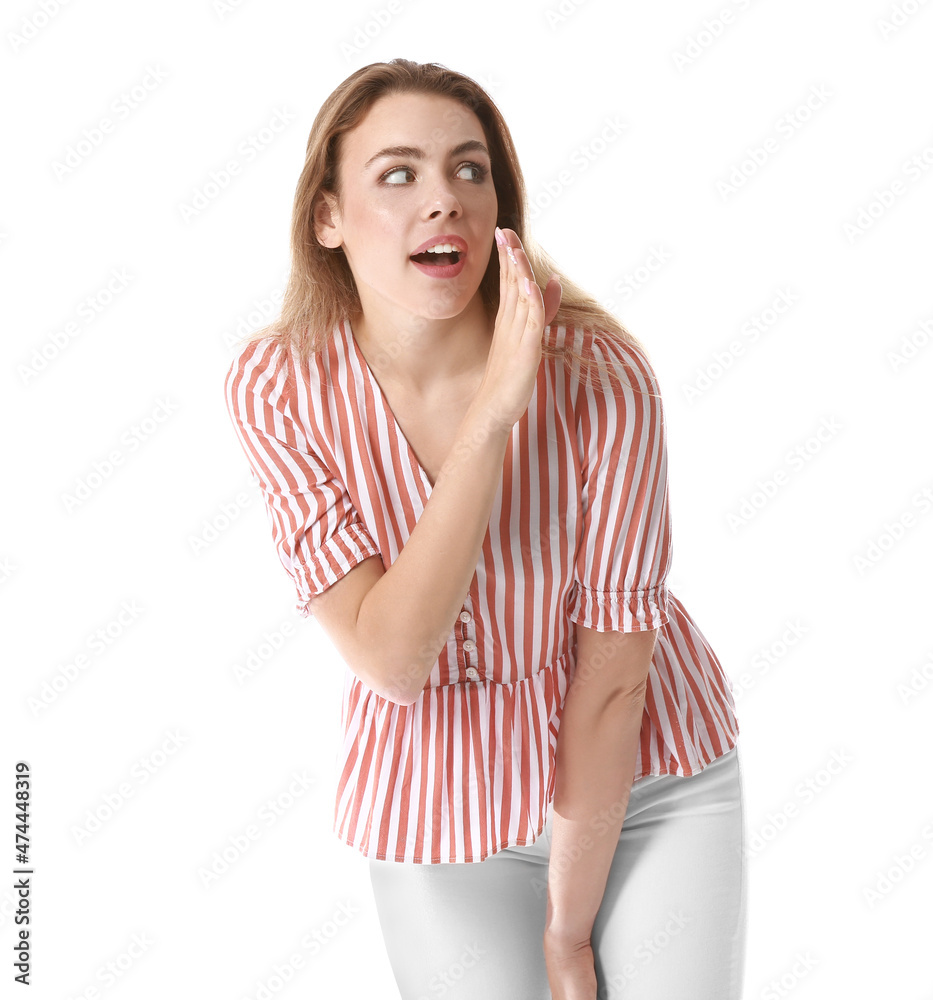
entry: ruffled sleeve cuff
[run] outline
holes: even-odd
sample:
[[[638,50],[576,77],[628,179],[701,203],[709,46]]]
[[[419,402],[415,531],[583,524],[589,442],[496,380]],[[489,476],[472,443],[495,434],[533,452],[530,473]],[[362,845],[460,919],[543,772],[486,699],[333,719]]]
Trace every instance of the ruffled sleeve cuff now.
[[[668,610],[669,591],[666,585],[640,591],[603,591],[582,587],[577,583],[570,604],[567,616],[577,624],[602,632],[608,631],[631,632],[656,630],[668,622]]]
[[[313,552],[306,554],[305,572],[295,573],[299,599],[295,607],[301,618],[314,617],[310,607],[311,600],[323,592],[368,558],[381,554],[364,525],[357,523],[351,523],[338,529],[326,539],[320,547]]]

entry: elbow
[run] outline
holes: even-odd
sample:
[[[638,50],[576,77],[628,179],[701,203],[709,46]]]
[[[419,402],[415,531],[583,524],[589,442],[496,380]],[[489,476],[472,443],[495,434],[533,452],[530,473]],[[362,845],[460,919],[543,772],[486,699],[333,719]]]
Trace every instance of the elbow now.
[[[358,675],[364,683],[380,697],[395,704],[405,707],[413,705],[421,695],[427,678],[415,659],[406,659],[403,655],[399,656],[391,655],[389,650],[383,649],[374,658],[371,651],[369,660],[365,666],[365,671],[359,671]]]
[[[605,704],[615,706],[622,710],[629,709],[633,707],[643,708],[645,702],[648,684],[647,675],[638,679],[632,680],[610,689],[607,695]]]
[[[376,692],[379,696],[392,703],[402,707],[411,707],[417,700],[417,696],[413,696],[406,692],[400,692],[395,689],[385,689],[383,692]]]
[[[409,707],[415,704],[421,694],[421,690],[415,691],[411,688],[398,685],[394,679],[389,682],[379,682],[369,685],[377,695],[385,700],[402,707]]]
[[[402,673],[387,669],[385,663],[374,677],[374,683],[370,685],[378,695],[388,701],[407,708],[415,703],[420,692],[413,690],[413,682]]]
[[[371,618],[360,612],[357,617],[354,635],[355,659],[360,668],[353,672],[379,696],[395,704],[406,707],[413,705],[421,695],[428,678],[430,667],[427,661],[427,647],[415,648],[412,630],[396,617],[384,624],[374,624]],[[431,665],[437,658],[435,653]]]

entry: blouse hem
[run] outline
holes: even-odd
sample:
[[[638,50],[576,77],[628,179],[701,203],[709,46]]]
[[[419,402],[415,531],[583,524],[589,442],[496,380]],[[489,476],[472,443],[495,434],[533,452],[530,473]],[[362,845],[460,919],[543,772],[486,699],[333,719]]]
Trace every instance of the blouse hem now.
[[[479,863],[509,847],[521,847],[533,845],[543,833],[544,827],[532,839],[518,840],[500,845],[480,856],[471,856],[461,860],[444,860],[440,858],[418,861],[403,855],[388,856],[380,853],[369,854],[363,845],[339,838],[344,845],[354,848],[368,860],[388,861],[396,863],[417,864],[456,864]],[[691,777],[702,772],[705,768],[735,748],[737,744],[739,731],[735,730],[725,735],[727,744],[721,751],[708,758],[703,753],[695,763],[687,761],[687,765],[690,769],[689,774],[678,773],[668,768],[664,770],[649,769],[633,780],[633,786],[644,778],[655,776]]]

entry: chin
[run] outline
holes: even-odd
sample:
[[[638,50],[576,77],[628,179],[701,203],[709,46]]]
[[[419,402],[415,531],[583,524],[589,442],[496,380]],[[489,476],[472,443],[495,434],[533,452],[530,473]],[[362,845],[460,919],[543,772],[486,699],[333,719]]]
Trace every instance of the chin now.
[[[443,309],[435,312],[419,310],[419,315],[428,320],[443,320],[454,319],[462,315],[467,309],[470,303],[470,299],[466,299],[461,305]]]
[[[478,289],[461,286],[457,289],[447,285],[445,287],[418,297],[416,301],[411,303],[410,310],[414,313],[426,319],[449,319],[457,317],[467,309],[477,293]]]

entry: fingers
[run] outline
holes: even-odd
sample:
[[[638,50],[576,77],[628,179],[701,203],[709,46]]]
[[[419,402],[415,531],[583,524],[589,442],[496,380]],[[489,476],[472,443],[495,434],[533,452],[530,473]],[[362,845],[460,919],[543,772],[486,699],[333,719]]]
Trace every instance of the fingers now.
[[[531,324],[544,329],[544,300],[540,289],[535,282],[534,275],[517,233],[509,229],[500,229],[503,241],[499,246],[500,276],[500,315],[503,321],[512,324],[520,323],[522,327]]]
[[[509,311],[508,319],[511,319],[511,312],[514,308],[514,303],[510,298],[510,281],[512,265],[509,253],[510,249],[509,238],[507,232],[496,227],[496,239],[498,250],[500,283],[499,292],[499,316],[503,317],[507,307]]]
[[[559,279],[556,275],[551,275],[544,292],[544,325],[547,326],[553,322],[559,309],[562,297],[562,288]]]

